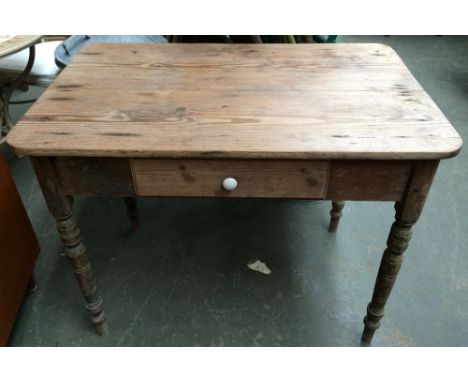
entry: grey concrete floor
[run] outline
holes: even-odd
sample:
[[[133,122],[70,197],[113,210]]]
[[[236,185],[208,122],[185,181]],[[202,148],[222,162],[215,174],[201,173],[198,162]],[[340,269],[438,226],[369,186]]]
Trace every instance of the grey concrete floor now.
[[[363,318],[394,213],[392,203],[349,202],[336,236],[327,232],[329,202],[261,200],[170,199],[139,199],[141,229],[132,235],[122,200],[106,198],[78,198],[75,209],[91,256],[110,327],[109,336],[97,337],[88,321],[81,296],[66,259],[60,256],[62,246],[27,158],[18,159],[4,146],[10,167],[42,246],[36,269],[39,288],[35,293],[27,293],[10,340],[11,346],[191,346],[195,345],[258,346],[359,346]],[[441,164],[424,212],[418,224],[380,329],[374,339],[374,346],[468,346],[468,199],[468,149],[455,158]],[[394,48],[463,137],[467,137],[468,103],[468,37],[362,37],[341,37],[342,42],[383,42]],[[273,271],[267,276],[247,269],[247,261],[260,257]],[[19,107],[14,110],[16,119],[25,111]]]

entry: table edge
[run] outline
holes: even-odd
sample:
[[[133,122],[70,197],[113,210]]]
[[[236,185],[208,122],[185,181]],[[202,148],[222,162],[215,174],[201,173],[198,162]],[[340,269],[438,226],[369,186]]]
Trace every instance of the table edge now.
[[[272,152],[264,151],[265,152],[233,151],[226,152],[220,151],[167,151],[141,152],[133,150],[123,151],[106,150],[101,152],[97,155],[96,150],[65,150],[55,149],[49,150],[42,148],[32,148],[16,144],[7,136],[6,141],[16,154],[26,156],[48,156],[52,157],[56,156],[81,157],[111,157],[134,158],[160,158],[175,159],[179,158],[190,159],[262,159],[269,160],[282,159],[315,160],[319,159],[324,160],[435,160],[448,159],[457,156],[463,145],[462,137],[452,137],[453,144],[453,148],[444,151],[416,152],[322,152],[315,151],[313,152],[303,152],[299,151],[295,152],[279,151]]]

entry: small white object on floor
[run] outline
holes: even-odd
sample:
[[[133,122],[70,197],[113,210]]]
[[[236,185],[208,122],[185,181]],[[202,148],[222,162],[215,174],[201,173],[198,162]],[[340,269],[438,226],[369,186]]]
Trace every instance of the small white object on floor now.
[[[256,261],[252,261],[247,264],[248,267],[253,270],[267,275],[271,273],[271,271],[267,266],[267,265],[259,260],[254,260]]]

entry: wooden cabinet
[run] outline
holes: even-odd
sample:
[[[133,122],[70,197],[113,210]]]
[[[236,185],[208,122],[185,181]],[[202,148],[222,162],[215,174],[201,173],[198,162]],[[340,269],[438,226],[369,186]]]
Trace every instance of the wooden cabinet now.
[[[40,250],[38,241],[8,169],[6,162],[2,154],[0,153],[0,276],[0,345],[5,346],[29,282],[32,278],[35,261]]]

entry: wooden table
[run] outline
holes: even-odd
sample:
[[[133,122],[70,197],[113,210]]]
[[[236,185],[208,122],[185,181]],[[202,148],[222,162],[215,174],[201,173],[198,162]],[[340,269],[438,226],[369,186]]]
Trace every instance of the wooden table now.
[[[20,154],[30,155],[47,204],[56,221],[92,320],[101,335],[107,331],[102,302],[97,292],[86,249],[81,239],[78,225],[72,214],[71,195],[126,197],[130,216],[136,224],[135,196],[249,197],[322,199],[334,201],[330,231],[336,230],[344,200],[395,201],[396,219],[392,226],[364,323],[363,342],[369,343],[384,314],[384,307],[394,283],[411,236],[412,227],[420,215],[440,159],[454,157],[462,146],[461,138],[390,47],[378,44],[286,45],[189,45],[181,44],[159,45],[102,44],[85,47],[12,131],[7,142]]]

